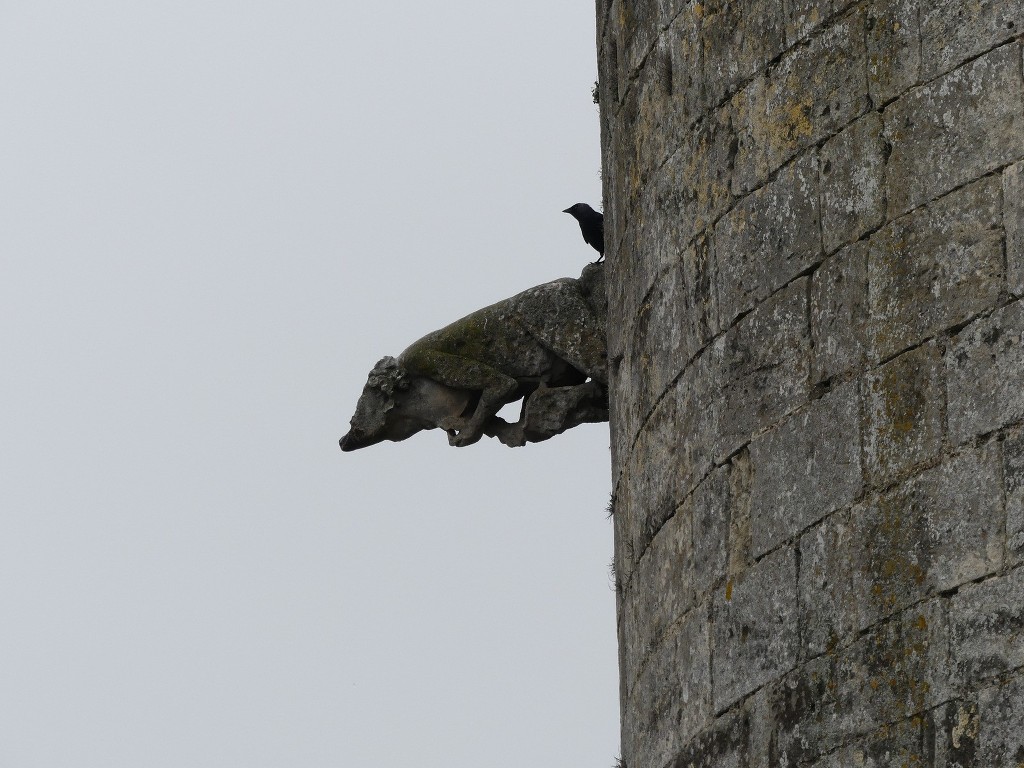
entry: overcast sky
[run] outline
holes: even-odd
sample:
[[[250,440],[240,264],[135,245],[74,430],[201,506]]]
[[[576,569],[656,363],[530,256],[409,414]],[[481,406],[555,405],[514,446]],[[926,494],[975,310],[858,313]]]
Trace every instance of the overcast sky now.
[[[586,425],[546,443],[511,450],[492,440],[454,450],[439,430],[345,455],[337,449],[368,371],[380,357],[479,307],[555,277],[575,276],[594,255],[563,208],[582,200],[600,206],[598,114],[590,93],[596,75],[593,2],[516,4],[225,0],[34,0],[5,4],[0,32],[0,397],[0,764],[6,768],[233,768],[349,766],[607,768],[619,751],[614,602],[608,572],[612,543],[607,425]]]

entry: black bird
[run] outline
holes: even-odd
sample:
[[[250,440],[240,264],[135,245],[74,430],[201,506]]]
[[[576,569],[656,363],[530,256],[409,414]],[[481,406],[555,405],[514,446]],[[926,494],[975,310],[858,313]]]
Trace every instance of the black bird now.
[[[573,216],[579,223],[582,235],[585,242],[597,250],[601,256],[595,261],[600,262],[604,257],[604,236],[603,215],[593,209],[586,203],[577,203],[563,211]]]

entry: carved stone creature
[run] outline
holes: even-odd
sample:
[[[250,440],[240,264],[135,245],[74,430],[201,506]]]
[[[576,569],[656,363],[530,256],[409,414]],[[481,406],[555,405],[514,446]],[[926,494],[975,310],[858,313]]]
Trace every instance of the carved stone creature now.
[[[582,423],[608,421],[606,330],[607,310],[603,264],[590,264],[578,279],[566,278],[540,285],[473,313],[415,342],[397,358],[383,357],[371,371],[352,418],[350,431],[339,441],[342,451],[352,451],[386,440],[401,441],[424,429],[444,428],[452,446],[468,446],[487,434],[512,447],[542,441]],[[504,405],[524,399],[519,421],[511,424],[496,415]]]

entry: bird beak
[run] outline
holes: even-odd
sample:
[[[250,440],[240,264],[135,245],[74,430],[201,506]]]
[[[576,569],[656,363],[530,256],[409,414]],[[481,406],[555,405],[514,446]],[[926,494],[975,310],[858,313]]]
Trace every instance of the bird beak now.
[[[561,212],[572,214],[571,213],[571,207],[570,209],[566,209]]]

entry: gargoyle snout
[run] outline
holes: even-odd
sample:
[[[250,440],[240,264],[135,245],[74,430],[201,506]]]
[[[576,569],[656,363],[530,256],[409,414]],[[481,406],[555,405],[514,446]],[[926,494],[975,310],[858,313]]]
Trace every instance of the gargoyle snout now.
[[[344,452],[355,450],[361,446],[360,442],[357,436],[354,435],[353,431],[350,431],[339,440],[340,449]]]

